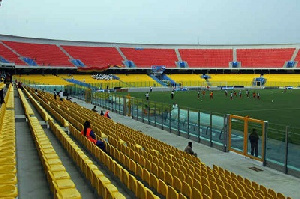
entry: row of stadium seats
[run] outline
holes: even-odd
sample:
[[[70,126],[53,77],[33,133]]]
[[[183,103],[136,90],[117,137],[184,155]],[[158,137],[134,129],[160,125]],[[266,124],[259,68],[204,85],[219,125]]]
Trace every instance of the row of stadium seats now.
[[[56,45],[52,44],[41,44],[27,43],[8,41],[3,41],[3,44],[4,43],[13,49],[21,55],[21,56],[30,58],[34,60],[38,65],[43,66],[60,66],[71,67],[73,66],[71,62],[69,62],[69,60],[68,56],[59,49]]]
[[[216,166],[212,169],[193,156],[187,154],[175,148],[142,133],[120,124],[116,124],[111,120],[102,117],[91,111],[73,103],[67,102],[54,101],[51,95],[47,94],[46,99],[54,103],[53,107],[57,107],[58,112],[69,120],[78,130],[82,129],[82,123],[86,120],[91,121],[92,127],[100,138],[103,134],[107,135],[109,144],[108,153],[125,167],[138,176],[159,193],[168,198],[262,198],[286,198],[281,194],[275,192],[247,179]]]
[[[261,74],[209,74],[208,84],[202,77],[201,79],[201,74],[168,74],[169,77],[177,83],[179,83],[183,86],[208,86],[206,85],[215,86],[252,86],[253,79],[259,77]],[[112,80],[108,81],[102,80],[97,80],[93,79],[90,75],[72,75],[73,78],[80,81],[97,85],[97,87],[101,85],[103,89],[107,86],[110,88],[119,87],[117,86],[126,87],[137,87],[162,86],[155,82],[152,78],[145,74],[118,74],[119,80]],[[60,75],[56,76],[52,75],[23,75],[21,76],[14,76],[15,79],[24,83],[47,85],[61,85],[66,86],[72,84],[64,79],[70,79],[71,77],[67,75]],[[264,86],[300,86],[300,74],[267,74],[263,77],[268,80]]]
[[[230,63],[233,59],[233,50],[231,49],[179,49],[180,54],[182,59],[188,63],[190,68],[200,68],[198,67],[207,68],[228,68],[229,66],[229,61]]]
[[[40,159],[44,168],[50,188],[51,192],[54,194],[54,198],[67,198],[67,197],[80,199],[81,195],[78,191],[68,172],[66,170],[59,157],[53,147],[48,137],[45,133],[37,118],[35,116],[32,109],[24,95],[22,91],[18,89],[20,99],[25,110],[25,114],[29,122],[30,129],[35,143],[39,154]]]
[[[15,122],[14,99],[14,92],[11,85],[6,93],[5,100],[6,104],[2,104],[0,111],[0,198],[14,198],[18,197],[18,185],[16,165],[16,152],[15,129]]]
[[[85,146],[88,151],[93,154],[95,158],[96,158],[102,163],[107,166],[110,171],[114,173],[114,175],[121,179],[119,180],[124,183],[127,187],[133,191],[138,198],[159,198],[152,194],[151,190],[143,186],[143,184],[139,181],[125,169],[114,160],[83,136],[81,135],[80,131],[76,130],[77,129],[70,124],[70,132],[76,140]],[[101,196],[104,198],[111,198],[106,194],[111,193],[113,198],[124,198],[117,190],[115,186],[109,185],[109,181],[102,181],[106,178],[100,178],[100,183],[98,177],[89,173],[95,172],[95,168],[91,168],[89,172],[87,172],[83,171],[91,181],[91,184],[96,187],[99,194]],[[47,110],[52,109],[51,112],[55,117],[56,119],[60,120],[59,115],[53,108],[59,111],[63,109],[68,112],[63,112],[66,118],[71,119],[66,107],[61,106],[64,104],[57,105],[54,101],[50,102],[50,106],[46,103],[40,99],[40,103],[41,103],[45,106]],[[53,128],[56,126],[59,129],[58,125],[54,125],[52,121],[49,120],[50,127]],[[70,139],[64,132],[64,139]],[[57,134],[57,129],[52,130]],[[62,135],[56,135],[61,139]],[[64,147],[68,150],[69,147]],[[62,143],[66,143],[63,140]],[[54,111],[57,113],[53,114]],[[89,170],[88,168],[84,170]]]
[[[63,66],[72,67],[73,65],[68,56],[57,46],[53,44],[39,44],[8,41],[3,41],[3,43],[10,47],[20,54],[23,57],[30,58],[40,66]],[[290,61],[294,52],[295,48],[273,48],[269,49],[237,49],[237,61],[241,63],[242,68],[282,68],[286,61]],[[77,46],[70,46],[62,45],[61,47],[73,58],[81,61],[87,67],[105,68],[109,65],[123,65],[123,59],[116,47],[99,47]],[[229,68],[229,62],[233,61],[233,49],[178,49],[182,60],[187,62],[190,68]],[[132,60],[138,68],[149,68],[153,65],[163,65],[169,68],[176,68],[176,63],[178,60],[175,49],[141,48],[119,48],[127,59],[128,60]],[[14,62],[18,65],[23,65],[25,64],[17,55],[1,44],[0,45],[0,56],[10,62]],[[299,52],[295,60],[300,61]]]
[[[7,48],[1,43],[0,44],[0,56],[6,60],[8,62],[14,63],[18,65],[25,65],[25,62],[24,62],[20,59],[19,58],[17,55]]]
[[[124,54],[128,60],[130,60],[134,61],[135,65],[139,67],[140,68],[148,68],[153,65],[163,65],[167,68],[173,68],[176,66],[175,62],[178,61],[177,56],[174,49],[157,49],[129,48],[121,48],[121,50]]]
[[[66,149],[70,156],[84,174],[86,178],[90,181],[91,185],[96,189],[98,194],[103,198],[121,198],[119,199],[125,198],[110,181],[86,155],[78,146],[65,132],[58,124],[56,124],[51,116],[48,116],[48,120],[47,120],[51,130],[52,130],[63,146]],[[61,116],[55,111],[47,104],[42,101],[38,101],[52,114],[55,112],[54,117],[60,116],[57,120],[66,127],[70,127],[64,119],[62,120]],[[30,94],[25,91],[39,112],[47,112],[43,107],[39,105],[35,99],[31,96],[38,97],[34,94]],[[96,151],[100,153],[102,151]],[[82,136],[83,139],[87,140]]]
[[[284,66],[285,62],[290,60],[294,52],[295,48],[284,48],[280,49],[237,49],[237,60],[241,62],[243,68],[251,68],[255,67],[270,68],[280,68]]]
[[[116,48],[110,47],[94,47],[74,46],[63,46],[65,45],[61,46],[75,59],[80,59],[86,66],[95,67],[105,67],[109,65],[122,65],[122,59],[123,59],[119,53]]]

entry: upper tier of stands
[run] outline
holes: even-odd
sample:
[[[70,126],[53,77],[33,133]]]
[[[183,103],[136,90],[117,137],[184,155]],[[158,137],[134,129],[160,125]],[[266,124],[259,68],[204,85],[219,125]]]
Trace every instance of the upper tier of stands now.
[[[122,65],[122,61],[123,59],[119,53],[116,48],[110,47],[95,47],[75,46],[61,46],[75,59],[79,59],[83,62],[85,66],[101,68],[107,67],[109,65]]]
[[[298,62],[297,66],[299,69],[300,65],[299,63],[300,61],[300,50],[299,50],[295,59],[296,62]]]
[[[11,62],[9,63],[13,63],[21,65],[25,65],[25,63],[21,60],[19,59],[17,55],[7,48],[2,44],[0,44],[0,56],[4,58],[5,60]]]
[[[229,66],[229,62],[233,61],[233,50],[231,49],[179,49],[179,50],[182,60],[187,62],[190,68],[228,68]]]
[[[121,50],[124,54],[128,60],[132,60],[138,68],[149,68],[153,65],[163,65],[167,68],[174,68],[176,67],[176,63],[174,62],[178,61],[177,56],[174,49],[154,49],[134,48],[121,48]]]
[[[22,56],[30,58],[34,60],[38,65],[43,66],[73,66],[71,62],[69,62],[69,60],[68,56],[63,53],[56,45],[50,44],[40,44],[26,43],[10,41],[3,41],[5,44],[12,48]]]
[[[279,49],[237,49],[237,60],[242,64],[241,68],[281,68],[284,66],[285,62],[290,60],[292,56],[295,49],[296,48],[283,48]]]

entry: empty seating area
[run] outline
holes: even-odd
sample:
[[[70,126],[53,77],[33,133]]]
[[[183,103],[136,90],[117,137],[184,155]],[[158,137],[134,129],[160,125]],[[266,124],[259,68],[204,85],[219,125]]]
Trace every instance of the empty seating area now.
[[[123,52],[127,59],[133,61],[138,68],[149,68],[153,65],[163,65],[167,68],[176,68],[176,62],[178,61],[177,56],[174,49],[164,49],[136,48],[121,48],[122,53]]]
[[[176,148],[130,128],[124,125],[116,123],[113,120],[105,118],[96,113],[77,104],[66,101],[64,102],[54,100],[51,94],[47,93],[40,98],[40,102],[43,106],[54,109],[60,116],[55,116],[65,118],[70,124],[70,133],[79,142],[83,144],[85,148],[119,178],[121,182],[133,192],[137,198],[156,198],[161,195],[164,198],[170,198],[174,199],[185,198],[197,199],[206,198],[206,199],[213,198],[250,198],[254,199],[263,198],[285,198],[283,195],[238,175],[234,173],[217,166],[211,168],[203,163],[200,159],[186,153]],[[98,139],[108,138],[108,143],[106,146],[107,154],[103,152],[81,135],[82,125],[85,120],[91,121],[92,128],[96,134]],[[33,95],[34,91],[30,90]]]
[[[29,122],[30,127],[32,135],[38,151],[39,155],[41,161],[46,174],[50,189],[54,196],[54,198],[67,198],[67,197],[80,199],[81,195],[78,191],[68,172],[66,170],[59,157],[53,147],[48,137],[45,133],[39,121],[35,116],[33,111],[23,93],[19,88],[18,92],[22,103],[25,110],[25,114]]]
[[[272,49],[237,49],[237,61],[241,63],[241,67],[244,68],[283,68],[284,65],[286,61],[290,61],[295,49],[295,48],[276,48]]]
[[[299,50],[296,56],[295,61],[298,62],[297,67],[298,68],[300,68],[300,50]]]
[[[11,63],[14,63],[18,65],[27,65],[21,60],[20,60],[18,56],[10,50],[4,46],[4,45],[0,43],[0,56],[6,60],[7,61]]]
[[[182,60],[187,62],[190,68],[228,68],[229,66],[229,61],[230,63],[233,59],[233,50],[231,49],[179,49],[179,50]]]
[[[15,125],[15,121],[14,98],[14,92],[12,86],[10,86],[6,94],[5,98],[6,104],[2,104],[0,110],[0,169],[0,198],[18,198],[18,188],[17,171],[16,156]]]
[[[56,45],[52,44],[42,44],[26,43],[10,41],[3,41],[3,43],[4,43],[13,49],[21,55],[21,56],[30,58],[34,60],[39,66],[58,66],[69,67],[73,67],[72,63],[70,62],[69,61],[69,57],[60,50]]]
[[[300,78],[300,74],[265,74],[264,77],[265,78],[267,79],[266,86],[293,86],[295,87],[300,86],[300,81],[299,83]]]
[[[252,86],[252,84],[253,78],[261,76],[258,74],[207,74],[212,78],[208,79],[208,80],[212,86],[239,86],[237,85],[244,86]]]
[[[84,65],[88,67],[105,68],[110,65],[122,65],[122,63],[123,59],[115,47],[96,47],[76,46],[61,46],[75,59],[80,59],[84,64]]]
[[[152,86],[157,85],[155,86],[159,86],[161,85],[155,82],[152,78],[145,74],[117,74],[116,77],[117,75],[120,79],[120,81],[124,82],[127,86],[144,87]]]
[[[168,74],[169,77],[177,83],[179,83],[183,86],[204,86],[205,82],[205,80],[201,78],[201,74]]]
[[[70,85],[71,83],[63,79],[65,77],[67,77],[67,75],[63,76],[58,75],[58,76],[51,75],[47,74],[45,75],[32,74],[28,75],[15,75],[14,78],[18,80],[20,82],[30,84],[35,84],[40,85],[38,84],[45,85]]]
[[[121,53],[117,50],[117,47],[102,47],[100,43],[99,46],[82,46],[62,45],[58,47],[61,43],[57,40],[57,44],[48,44],[32,43],[9,41],[1,41],[0,46],[0,56],[9,62],[18,65],[31,65],[61,67],[75,67],[70,60],[68,54],[75,60],[80,60],[82,64],[76,65],[83,70],[88,69],[107,69],[113,66],[123,66],[124,59],[121,54],[123,53],[127,60],[133,61],[137,68],[149,68],[153,65],[163,65],[167,68],[177,68],[176,62],[178,61],[177,55],[175,51],[176,46],[170,49],[156,47],[158,48],[120,47]],[[296,48],[279,47],[271,48],[258,48],[255,46],[252,48],[245,48],[241,47],[236,49],[237,61],[241,63],[241,68],[283,68],[286,61],[290,61]],[[189,49],[177,49],[182,60],[186,62],[190,68],[229,68],[229,63],[233,61],[234,53],[231,45],[227,47],[222,46],[218,49],[214,48],[200,49],[196,46]],[[300,50],[294,61],[300,62]],[[18,53],[20,57],[3,45],[8,46]],[[29,60],[22,61],[27,58]]]

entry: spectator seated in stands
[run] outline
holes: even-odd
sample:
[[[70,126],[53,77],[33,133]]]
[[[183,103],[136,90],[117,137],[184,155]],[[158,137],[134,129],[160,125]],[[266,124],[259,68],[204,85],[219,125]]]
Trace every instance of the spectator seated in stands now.
[[[112,118],[109,116],[109,111],[107,109],[104,115],[104,117],[108,118]]]
[[[113,80],[113,76],[111,74],[105,75],[107,74],[95,74],[97,75],[92,75],[92,79],[93,78],[97,80]]]
[[[88,137],[86,138],[97,146],[104,151],[105,151],[105,142],[98,140],[96,140],[96,137],[94,133],[91,129],[90,126],[90,122],[88,121],[87,120],[84,124],[84,128],[81,132],[81,134],[85,136],[86,137]]]
[[[189,154],[194,155],[196,158],[197,156],[197,155],[192,149],[192,142],[188,142],[188,146],[186,147],[184,151]]]
[[[96,106],[94,106],[92,110],[94,112],[99,112],[96,110]]]

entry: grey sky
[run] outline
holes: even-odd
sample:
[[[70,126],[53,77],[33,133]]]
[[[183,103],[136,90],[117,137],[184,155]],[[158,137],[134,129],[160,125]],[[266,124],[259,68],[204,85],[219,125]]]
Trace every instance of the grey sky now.
[[[300,43],[300,0],[178,0],[86,0],[82,1],[70,0],[3,0],[0,10],[0,34],[5,34],[32,37],[87,41],[138,43],[188,44],[212,44],[256,44],[279,43]]]

